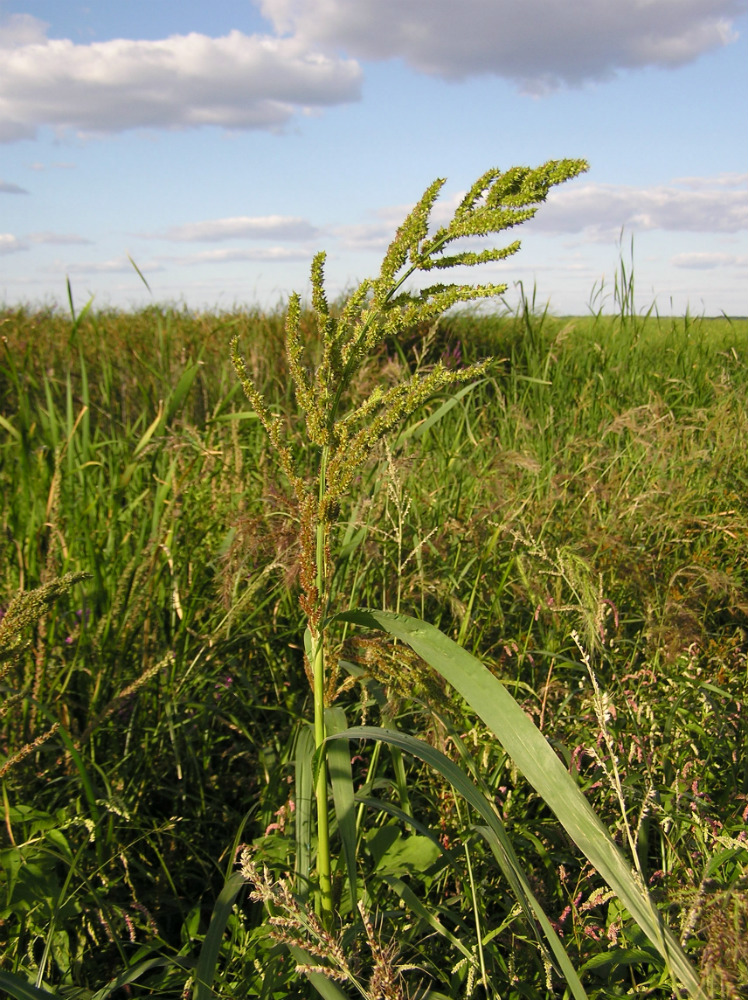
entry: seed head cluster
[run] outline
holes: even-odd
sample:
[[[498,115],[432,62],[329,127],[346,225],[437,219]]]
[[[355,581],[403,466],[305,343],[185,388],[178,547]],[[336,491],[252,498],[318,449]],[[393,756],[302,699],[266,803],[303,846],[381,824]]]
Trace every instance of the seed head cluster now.
[[[358,471],[384,436],[418,409],[428,398],[451,384],[473,380],[487,370],[489,360],[459,368],[449,368],[441,361],[428,369],[421,369],[390,388],[376,386],[363,401],[348,398],[355,375],[386,338],[399,338],[417,326],[433,322],[455,304],[497,297],[507,290],[505,284],[434,284],[417,291],[403,290],[407,281],[418,272],[495,262],[517,253],[519,241],[504,246],[446,252],[456,241],[489,237],[532,218],[552,187],[588,169],[583,160],[559,160],[536,168],[516,167],[504,172],[493,168],[482,175],[464,196],[448,225],[429,233],[432,210],[445,181],[440,178],[431,184],[400,227],[385,256],[378,277],[363,281],[335,315],[330,308],[324,289],[325,253],[316,254],[311,268],[312,304],[322,351],[316,370],[309,365],[302,333],[302,304],[296,293],[289,301],[285,327],[288,368],[298,406],[304,417],[303,435],[295,438],[280,415],[272,413],[241,356],[237,338],[232,341],[231,358],[244,392],[267,432],[278,461],[296,496],[300,514],[302,604],[314,633],[326,609],[324,597],[326,570],[319,564],[328,560],[328,532]],[[320,450],[318,483],[307,482],[298,470],[299,459],[310,446]]]

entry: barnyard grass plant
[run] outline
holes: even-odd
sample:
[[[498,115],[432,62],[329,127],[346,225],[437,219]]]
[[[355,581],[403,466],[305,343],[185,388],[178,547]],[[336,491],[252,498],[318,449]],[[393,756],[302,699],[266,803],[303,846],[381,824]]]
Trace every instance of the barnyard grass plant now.
[[[697,976],[651,900],[646,889],[543,736],[504,687],[475,657],[430,624],[392,612],[339,608],[335,585],[336,556],[332,532],[356,478],[386,435],[412,415],[435,394],[458,382],[474,382],[490,370],[490,359],[454,369],[442,360],[425,370],[418,369],[388,388],[377,384],[362,400],[356,394],[356,377],[387,338],[401,342],[414,327],[431,323],[455,305],[502,295],[507,285],[439,283],[412,291],[406,284],[422,272],[467,267],[504,260],[519,250],[518,240],[502,247],[459,249],[460,241],[494,237],[533,217],[552,186],[565,182],[587,169],[584,160],[561,160],[532,169],[489,170],[474,183],[447,224],[430,233],[431,212],[445,181],[434,181],[400,227],[385,256],[378,278],[362,282],[337,312],[331,309],[324,290],[324,254],[316,255],[311,270],[312,298],[322,355],[315,368],[301,333],[301,300],[297,294],[291,297],[286,320],[286,362],[303,422],[294,429],[287,414],[274,412],[265,400],[233,339],[230,355],[245,394],[268,434],[279,468],[293,492],[298,510],[301,604],[307,622],[304,640],[305,667],[313,692],[313,756],[310,767],[297,767],[297,778],[311,770],[315,801],[316,873],[313,897],[323,927],[332,927],[335,910],[332,879],[330,790],[341,847],[341,867],[346,871],[352,911],[360,904],[356,865],[357,828],[348,742],[359,738],[380,741],[435,768],[486,822],[482,830],[539,944],[548,970],[561,974],[574,998],[586,997],[582,983],[534,892],[496,811],[467,772],[430,744],[391,729],[366,726],[346,728],[345,715],[333,706],[328,675],[335,627],[356,625],[381,630],[410,647],[442,675],[480,717],[620,899],[660,956],[667,973],[694,997],[703,997]],[[319,950],[307,958],[297,944],[291,947],[301,970],[315,968],[319,992],[337,997],[334,970],[320,980]],[[308,894],[310,848],[297,838],[304,862],[297,861],[298,888],[303,899]],[[492,996],[481,949],[469,958],[487,994]],[[297,789],[297,828],[310,831],[312,824]],[[311,741],[300,740],[311,756]],[[410,803],[401,795],[406,815]]]
[[[285,415],[270,412],[239,352],[238,337],[232,341],[232,360],[247,397],[266,429],[279,464],[293,490],[298,507],[302,602],[308,625],[305,643],[308,673],[314,693],[314,745],[320,749],[326,737],[324,716],[327,687],[323,622],[330,608],[333,594],[334,561],[330,546],[330,530],[355,477],[383,438],[437,392],[454,383],[473,381],[486,371],[489,360],[454,370],[441,362],[386,389],[377,385],[363,401],[348,393],[360,369],[386,338],[399,339],[416,327],[433,322],[454,305],[498,297],[507,290],[506,284],[432,284],[418,291],[409,290],[406,283],[417,274],[503,260],[520,250],[519,240],[500,248],[451,250],[454,244],[467,239],[493,236],[533,218],[551,187],[574,177],[587,168],[583,160],[552,161],[536,169],[489,170],[479,178],[463,198],[449,224],[429,233],[430,214],[446,180],[434,181],[400,227],[385,256],[378,278],[363,281],[347,300],[338,316],[332,314],[324,289],[324,252],[316,255],[311,268],[312,302],[322,346],[322,361],[310,373],[301,332],[301,300],[298,294],[291,295],[286,322],[286,356],[298,407],[307,419],[298,435],[288,436]],[[318,851],[317,868],[322,914],[329,919],[332,913],[326,772],[321,766],[316,781]],[[299,459],[305,464],[311,447],[317,460],[316,483],[298,471]]]

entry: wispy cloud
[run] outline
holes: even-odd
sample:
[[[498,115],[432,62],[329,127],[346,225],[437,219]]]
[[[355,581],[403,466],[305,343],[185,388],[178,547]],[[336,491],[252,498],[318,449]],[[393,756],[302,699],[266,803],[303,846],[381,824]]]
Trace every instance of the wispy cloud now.
[[[36,161],[28,165],[30,169],[36,172],[42,172],[48,169],[75,169],[76,164],[69,162],[55,162],[48,164]]]
[[[279,31],[329,51],[343,50],[362,60],[402,59],[419,72],[452,80],[489,73],[515,81],[525,91],[537,93],[567,85],[608,78],[618,71],[646,66],[675,67],[689,62],[709,51],[727,44],[736,37],[731,21],[746,10],[746,0],[651,0],[633,3],[615,3],[604,0],[464,0],[350,0],[260,0],[261,11]]]
[[[256,261],[275,262],[310,261],[314,252],[278,246],[271,247],[236,249],[219,249],[181,256],[169,256],[159,255],[157,259],[162,262],[188,265],[213,264],[219,264],[238,261]]]
[[[32,244],[41,245],[90,245],[92,241],[84,237],[74,234],[69,234],[49,232],[36,232],[27,235],[26,239]]]
[[[189,223],[168,229],[162,237],[168,240],[182,242],[215,242],[233,239],[283,239],[295,241],[315,238],[320,231],[303,218],[277,215],[255,217],[240,216]]]
[[[128,256],[119,256],[108,260],[98,261],[81,261],[65,264],[63,269],[67,274],[101,274],[130,273],[137,276],[131,260]],[[163,267],[159,263],[150,262],[146,265],[140,266],[140,270],[149,274],[156,271],[162,271]],[[60,265],[56,265],[47,269],[56,273],[60,270]]]
[[[675,267],[692,270],[710,270],[726,268],[738,268],[745,269],[748,265],[748,256],[719,253],[693,252],[675,255],[671,260]]]
[[[733,173],[724,173],[708,177],[691,177],[675,178],[672,184],[696,190],[707,188],[711,189],[721,187],[748,190],[748,173]]]
[[[45,24],[29,15],[12,15],[0,29],[3,70],[0,79],[0,142],[33,137],[42,125],[89,134],[105,134],[145,128],[182,128],[213,125],[229,129],[273,129],[283,126],[296,112],[306,113],[360,98],[361,69],[354,60],[316,51],[296,39],[244,34],[236,30],[216,39],[196,32],[155,41],[120,39],[78,45],[67,39],[47,39]]]

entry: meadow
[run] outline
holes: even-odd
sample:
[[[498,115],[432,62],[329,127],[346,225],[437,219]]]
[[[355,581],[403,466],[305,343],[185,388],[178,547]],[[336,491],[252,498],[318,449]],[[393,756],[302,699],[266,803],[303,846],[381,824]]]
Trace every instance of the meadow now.
[[[399,637],[353,627],[348,609],[371,608],[424,620],[485,665],[535,725],[618,845],[662,922],[692,964],[704,997],[748,996],[748,320],[644,315],[633,309],[633,276],[622,271],[611,312],[564,318],[533,308],[458,311],[381,338],[359,367],[349,393],[365,399],[419,376],[494,359],[463,384],[438,384],[371,446],[329,515],[326,615],[339,621],[325,648],[325,737],[351,725],[406,734],[428,750],[372,738],[329,743],[330,789],[312,735],[317,647],[303,547],[304,509],[237,377],[236,351],[282,432],[305,434],[309,418],[299,406],[282,310],[207,314],[154,306],[135,313],[6,309],[0,315],[1,609],[7,613],[19,592],[33,596],[0,621],[0,761],[4,817],[0,854],[0,988],[23,999],[125,997],[578,997],[510,882],[520,869],[589,997],[679,995],[670,966],[490,728],[461,696]],[[333,846],[328,894],[313,872],[322,837],[311,806],[321,775]],[[326,351],[319,302],[298,314],[299,335],[314,362]],[[475,785],[477,799],[459,789],[439,754]],[[502,863],[485,823],[509,836]],[[312,450],[291,456],[304,475]]]

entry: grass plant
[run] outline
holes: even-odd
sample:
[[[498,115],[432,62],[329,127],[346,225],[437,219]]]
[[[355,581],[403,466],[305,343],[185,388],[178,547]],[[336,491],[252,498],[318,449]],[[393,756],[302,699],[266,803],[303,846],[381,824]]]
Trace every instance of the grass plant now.
[[[443,307],[476,294],[471,285],[406,293],[405,273],[447,257],[438,240],[500,229],[535,209],[548,187],[580,164],[482,177],[448,229],[427,232],[433,186],[395,239],[380,276],[340,304],[327,303],[317,257],[312,309],[214,316],[155,309],[136,314],[3,312],[0,478],[3,498],[1,632],[6,652],[0,737],[5,832],[0,850],[0,987],[14,997],[211,996],[672,996],[676,978],[691,996],[738,998],[748,987],[746,645],[748,325],[745,320],[670,319],[634,309],[632,267],[623,268],[614,291],[617,314],[570,318],[554,317],[525,300],[515,314],[451,312],[434,325]],[[243,408],[235,367],[255,409]]]

